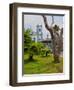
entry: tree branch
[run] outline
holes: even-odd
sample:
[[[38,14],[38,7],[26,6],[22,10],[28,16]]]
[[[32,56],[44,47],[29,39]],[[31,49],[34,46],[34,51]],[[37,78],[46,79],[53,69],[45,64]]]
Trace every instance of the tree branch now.
[[[63,28],[61,28],[60,35],[61,37],[63,33]]]
[[[44,22],[46,29],[50,32],[52,39],[53,37],[53,32],[52,28],[50,28],[47,22],[47,20],[46,16],[42,15]]]

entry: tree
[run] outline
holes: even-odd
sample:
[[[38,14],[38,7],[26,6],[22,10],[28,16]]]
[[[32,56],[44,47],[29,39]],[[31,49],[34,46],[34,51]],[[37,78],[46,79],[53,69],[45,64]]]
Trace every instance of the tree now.
[[[28,54],[29,54],[29,60],[32,61],[33,59],[34,54],[35,55],[39,55],[41,51],[41,49],[45,46],[40,42],[36,42],[32,41],[31,35],[31,31],[33,30],[30,29],[28,29],[24,31],[24,52]]]
[[[25,30],[24,31],[24,51],[27,52],[28,52],[28,50],[30,46],[30,45],[32,42],[31,35],[30,34],[32,30],[31,29],[27,29]]]
[[[42,15],[46,29],[50,32],[52,41],[53,49],[52,47],[53,50],[54,62],[59,63],[60,61],[60,56],[61,50],[63,47],[63,35],[62,37],[63,33],[63,28],[60,29],[58,25],[53,25],[55,26],[51,25],[51,26],[48,25],[46,16]]]
[[[32,30],[31,29],[28,29],[24,30],[24,47],[28,48],[32,42],[31,35],[32,34],[30,34]]]
[[[41,51],[41,50],[44,46],[42,43],[38,42],[32,42],[30,46],[29,53],[29,59],[32,60],[33,60],[33,56],[36,55],[40,55]]]

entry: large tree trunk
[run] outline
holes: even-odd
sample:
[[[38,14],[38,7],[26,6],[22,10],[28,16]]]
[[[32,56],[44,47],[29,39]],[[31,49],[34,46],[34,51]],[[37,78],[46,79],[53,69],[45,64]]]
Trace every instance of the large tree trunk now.
[[[60,61],[60,56],[59,45],[55,44],[59,42],[57,41],[56,43],[55,40],[56,39],[52,40],[53,48],[52,47],[53,52],[54,60],[55,63],[59,63]]]
[[[58,36],[56,32],[54,32],[54,38],[53,36],[52,41],[53,49],[52,47],[53,50],[54,62],[59,63],[60,61],[60,55],[61,49],[60,45],[61,41],[60,42],[59,34]]]
[[[52,41],[52,47],[53,45],[52,49],[54,58],[54,62],[59,63],[60,61],[60,55],[62,46],[63,46],[61,42],[62,42],[63,38],[62,40],[63,28],[61,29],[60,34],[57,32],[58,28],[56,24],[55,28],[56,28],[55,30],[52,26],[48,27],[50,26],[48,25],[46,17],[43,15],[42,15],[46,29],[50,32]]]

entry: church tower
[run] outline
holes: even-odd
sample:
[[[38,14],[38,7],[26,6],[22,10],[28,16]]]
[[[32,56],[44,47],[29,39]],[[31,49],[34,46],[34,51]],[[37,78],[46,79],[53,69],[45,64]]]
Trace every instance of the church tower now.
[[[36,31],[37,37],[37,41],[42,41],[43,39],[42,27],[41,23],[40,25],[39,23],[36,27]]]

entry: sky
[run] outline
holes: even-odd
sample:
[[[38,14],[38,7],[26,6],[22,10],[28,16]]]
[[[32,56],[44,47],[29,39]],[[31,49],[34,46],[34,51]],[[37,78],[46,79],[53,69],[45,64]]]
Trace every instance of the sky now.
[[[51,37],[50,33],[46,30],[43,19],[44,18],[40,15],[29,15],[31,14],[27,15],[28,14],[25,15],[24,13],[24,27],[25,29],[30,28],[34,31],[36,32],[36,27],[38,24],[42,25],[43,39],[47,38],[47,33],[49,36],[50,39]],[[57,24],[61,29],[63,26],[64,20],[64,16],[53,16],[54,18],[54,24]],[[45,15],[47,18],[48,25],[51,26],[52,22],[52,16],[50,15]]]

